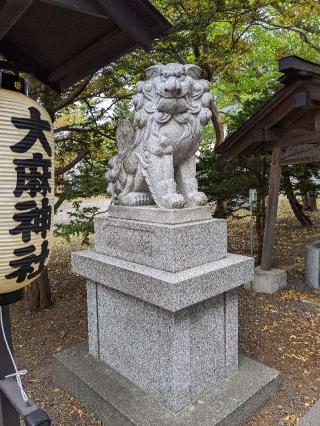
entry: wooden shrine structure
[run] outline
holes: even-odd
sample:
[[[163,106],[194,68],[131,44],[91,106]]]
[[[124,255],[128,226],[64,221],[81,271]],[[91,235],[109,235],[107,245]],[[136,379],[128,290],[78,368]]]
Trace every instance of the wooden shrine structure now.
[[[272,256],[280,186],[281,172],[281,166],[286,165],[301,164],[320,160],[320,65],[302,59],[296,56],[289,56],[279,60],[279,69],[283,74],[279,81],[285,86],[277,93],[239,129],[216,148],[216,152],[221,155],[222,164],[230,161],[237,156],[247,156],[268,155],[272,156],[269,193],[262,254],[261,269],[269,271],[272,267]]]
[[[40,80],[59,92],[67,88],[87,75],[118,59],[123,55],[139,47],[150,49],[154,38],[159,36],[171,29],[171,25],[148,0],[0,0],[0,52],[7,61],[0,61],[0,69],[10,69],[32,73]]]

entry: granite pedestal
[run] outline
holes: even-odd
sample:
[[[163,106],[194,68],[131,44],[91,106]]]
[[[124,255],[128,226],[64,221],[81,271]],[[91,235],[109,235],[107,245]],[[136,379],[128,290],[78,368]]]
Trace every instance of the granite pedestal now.
[[[224,220],[212,219],[208,208],[166,210],[155,207],[132,208],[112,206],[109,213],[95,221],[96,249],[73,254],[73,270],[87,279],[89,337],[89,353],[93,362],[100,362],[117,375],[117,381],[123,379],[140,389],[142,393],[171,413],[172,418],[206,392],[219,388],[238,374],[238,324],[237,287],[253,279],[253,259],[227,253],[226,226]],[[127,424],[181,424],[177,423],[166,423],[164,418],[163,422],[137,423],[133,422]],[[278,374],[274,372],[268,383],[274,382]],[[61,377],[56,371],[54,377]],[[57,378],[57,384],[64,384]]]

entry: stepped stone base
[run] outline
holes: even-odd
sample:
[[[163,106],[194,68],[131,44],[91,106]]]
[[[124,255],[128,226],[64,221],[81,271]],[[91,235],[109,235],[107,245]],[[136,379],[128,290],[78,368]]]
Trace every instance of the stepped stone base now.
[[[82,349],[69,351],[54,358],[56,384],[70,391],[109,425],[193,425],[239,424],[253,408],[259,407],[276,388],[277,373],[246,359],[239,366],[238,347],[238,303],[237,288],[253,279],[253,259],[246,257],[227,253],[226,223],[222,220],[211,219],[209,208],[204,207],[175,210],[165,210],[154,207],[135,208],[111,206],[109,213],[95,221],[95,233],[96,241],[94,249],[75,253],[72,257],[73,270],[87,279],[89,354]],[[86,399],[90,389],[94,389],[91,400]],[[110,400],[110,395],[115,398],[116,404]],[[92,402],[96,397],[96,405]]]
[[[279,372],[240,355],[238,372],[233,375],[218,386],[214,387],[202,394],[189,405],[175,415],[161,404],[133,384],[103,362],[88,354],[88,349],[84,345],[55,354],[53,358],[53,378],[55,385],[64,389],[79,400],[103,422],[109,426],[123,426],[127,425],[146,426],[235,426],[239,425],[247,420],[272,397],[279,387]]]

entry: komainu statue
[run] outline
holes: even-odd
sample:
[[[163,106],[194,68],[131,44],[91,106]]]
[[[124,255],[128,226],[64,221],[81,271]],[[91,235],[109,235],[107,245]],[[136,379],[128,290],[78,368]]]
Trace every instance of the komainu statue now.
[[[108,191],[113,197],[113,203],[128,206],[138,206],[156,203],[157,207],[169,209],[180,208],[186,206],[199,206],[207,204],[207,199],[204,193],[198,191],[198,185],[196,177],[196,154],[202,139],[203,128],[212,116],[209,108],[212,96],[209,92],[209,83],[201,78],[201,69],[194,65],[183,65],[176,63],[164,65],[156,65],[145,70],[148,80],[137,84],[137,93],[133,99],[135,110],[136,131],[128,119],[124,120],[119,126],[116,134],[118,153],[110,160],[107,178],[109,182]]]

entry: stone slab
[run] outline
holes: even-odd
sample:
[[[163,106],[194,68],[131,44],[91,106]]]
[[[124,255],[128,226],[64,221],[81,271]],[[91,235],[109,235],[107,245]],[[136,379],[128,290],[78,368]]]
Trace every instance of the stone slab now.
[[[116,258],[97,253],[93,250],[85,250],[72,254],[72,264],[74,272],[88,279],[125,293],[152,304],[174,312],[199,302],[209,299],[253,280],[253,259],[244,256],[229,254],[225,258],[196,267],[190,268],[180,272],[168,272]]]
[[[103,220],[107,217],[122,219],[126,219],[161,224],[179,224],[211,219],[211,212],[212,210],[210,206],[196,207],[187,207],[180,209],[165,209],[154,206],[131,207],[127,206],[111,205],[110,206],[107,214],[97,216],[97,220]]]
[[[238,304],[237,291],[233,290],[176,312],[168,311],[94,282],[88,282],[88,302],[89,312],[96,312],[96,317],[89,324],[89,349],[92,354],[116,370],[172,411],[176,412],[188,405],[200,394],[236,372],[238,368]]]
[[[312,407],[302,418],[298,421],[297,426],[320,426],[320,401],[317,401]]]
[[[305,249],[305,281],[308,286],[312,288],[319,289],[320,287],[320,241],[319,240],[315,241],[307,242]]]
[[[123,219],[106,216],[95,221],[95,248],[96,252],[148,266],[171,272],[176,272],[226,257],[227,253],[227,236],[226,221],[219,219],[209,219],[183,223],[173,225],[169,224],[146,222],[139,220]],[[174,216],[173,211],[165,214]],[[179,209],[177,213],[183,216]]]
[[[259,266],[254,269],[254,279],[252,283],[252,290],[263,293],[269,294],[273,294],[279,290],[287,286],[287,274],[285,270],[279,269],[272,269],[267,271],[263,270]]]
[[[197,425],[206,426],[235,426],[239,425],[247,420],[272,397],[279,387],[279,373],[276,371],[245,357],[240,357],[239,371],[218,387],[213,388],[203,394],[190,405],[177,414],[173,413],[122,376],[115,370],[88,354],[86,346],[82,345],[53,355],[53,380],[56,386],[63,388],[77,399],[108,426],[123,426],[127,425],[146,426],[193,426]]]

